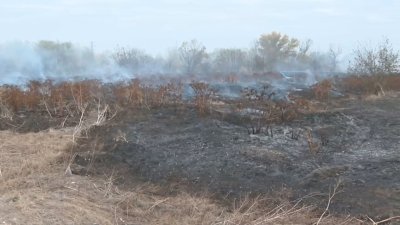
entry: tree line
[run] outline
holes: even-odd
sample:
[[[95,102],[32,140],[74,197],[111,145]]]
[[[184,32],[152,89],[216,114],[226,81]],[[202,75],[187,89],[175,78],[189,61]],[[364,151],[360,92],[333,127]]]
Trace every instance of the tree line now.
[[[119,65],[129,67],[133,71],[138,70],[145,65],[153,64],[156,68],[160,68],[169,73],[194,74],[203,74],[216,73],[224,75],[235,74],[263,73],[273,71],[309,71],[316,74],[321,73],[334,75],[340,72],[346,72],[354,75],[392,74],[400,72],[400,63],[399,52],[395,50],[388,39],[385,39],[379,46],[371,48],[360,46],[353,51],[354,58],[349,62],[347,68],[342,67],[347,63],[340,60],[342,53],[341,47],[330,47],[327,52],[312,51],[312,40],[299,41],[300,40],[278,32],[271,32],[273,33],[263,34],[255,41],[253,46],[249,49],[231,48],[223,48],[208,52],[205,46],[200,42],[194,39],[189,41],[183,42],[179,47],[169,51],[166,58],[153,58],[144,52],[137,49],[132,49],[120,48],[113,54],[114,58]]]
[[[245,49],[237,48],[223,48],[210,51],[198,40],[192,40],[181,43],[178,47],[169,50],[165,56],[159,56],[155,57],[142,50],[136,48],[120,47],[109,53],[94,53],[92,48],[78,47],[66,42],[40,41],[27,49],[21,48],[12,48],[5,46],[0,46],[0,74],[9,74],[15,72],[31,74],[41,74],[78,75],[84,73],[95,73],[109,71],[113,73],[124,72],[132,75],[161,74],[203,75],[214,74],[225,75],[263,73],[274,71],[309,71],[316,74],[336,74],[340,72],[346,72],[339,66],[346,63],[340,60],[342,53],[341,49],[331,47],[327,52],[312,51],[312,40],[299,41],[300,40],[278,32],[272,32],[260,35],[250,48]],[[351,74],[363,75],[382,74],[391,74],[399,72],[399,54],[386,38],[378,47],[370,48],[361,46],[354,50],[354,59],[350,62],[347,72]]]

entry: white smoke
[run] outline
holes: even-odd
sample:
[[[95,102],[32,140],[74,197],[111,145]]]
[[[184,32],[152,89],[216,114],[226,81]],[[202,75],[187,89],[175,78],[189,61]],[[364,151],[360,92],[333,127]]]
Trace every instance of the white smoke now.
[[[213,53],[197,68],[201,69],[194,76],[184,75],[183,70],[184,66],[180,60],[178,49],[171,49],[166,57],[152,57],[141,50],[130,48],[119,48],[112,53],[95,53],[92,49],[65,43],[46,41],[36,43],[20,42],[11,42],[0,45],[0,84],[22,85],[31,80],[43,81],[48,79],[56,82],[65,81],[91,79],[99,80],[105,83],[127,81],[133,78],[141,78],[145,84],[159,85],[174,79],[184,83],[186,88],[185,92],[190,95],[190,82],[199,81],[210,83],[212,88],[216,89],[221,96],[232,98],[240,97],[242,89],[247,88],[262,90],[265,85],[270,86],[271,92],[275,93],[275,97],[285,98],[290,91],[306,88],[314,84],[320,79],[328,75],[324,72],[329,70],[330,59],[326,53],[314,53],[305,58],[294,57],[275,65],[275,72],[258,71],[253,69],[254,62],[248,50],[234,50],[233,53],[242,53],[238,60],[235,55],[219,53],[219,57],[213,57]],[[236,75],[236,81],[230,84],[225,81],[223,76]],[[225,53],[233,52],[224,49]],[[222,68],[228,66],[229,70]],[[267,74],[275,74],[275,77]]]
[[[32,45],[28,43],[18,42],[11,42],[1,45],[0,46],[0,83],[5,84],[19,84],[28,80],[35,80],[44,78],[43,73],[43,65],[41,59],[35,51]]]
[[[18,42],[10,42],[0,45],[0,84],[21,85],[31,80],[43,80],[50,79],[56,81],[61,81],[83,79],[97,79],[106,82],[112,82],[132,78],[132,74],[128,71],[120,66],[107,54],[95,54],[89,49],[85,48],[81,48],[63,43],[48,42],[41,45],[24,42]]]

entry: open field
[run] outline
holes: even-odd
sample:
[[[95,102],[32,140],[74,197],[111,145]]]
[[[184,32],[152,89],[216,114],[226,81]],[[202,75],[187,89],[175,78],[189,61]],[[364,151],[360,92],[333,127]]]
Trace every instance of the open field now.
[[[362,1],[303,0],[267,1],[256,0],[208,1],[157,0],[153,1],[103,0],[78,1],[58,0],[1,0],[0,7],[1,34],[0,39],[0,225],[287,225],[400,225],[400,31],[395,28],[400,21],[400,0]]]
[[[24,90],[14,87],[3,87],[1,93],[0,172],[0,223],[7,224],[385,224],[395,224],[400,208],[399,152],[400,132],[398,87],[391,81],[360,90],[354,88],[366,83],[355,79],[322,81],[310,88],[286,88],[284,93],[265,85],[245,87],[240,84],[223,84],[223,88],[202,82],[180,83],[172,82],[154,87],[136,79],[128,84],[104,85],[94,81],[54,84],[49,82],[37,83],[33,82]]]

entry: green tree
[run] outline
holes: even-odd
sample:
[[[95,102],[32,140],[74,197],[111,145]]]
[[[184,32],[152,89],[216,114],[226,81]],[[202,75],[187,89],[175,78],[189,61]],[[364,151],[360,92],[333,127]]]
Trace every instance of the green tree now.
[[[298,54],[300,42],[299,40],[277,32],[273,32],[269,34],[265,34],[261,35],[256,44],[257,48],[257,59],[256,57],[258,67],[264,71],[267,70],[272,70],[276,69],[277,64],[281,62],[283,63],[289,59],[290,57],[294,57]]]

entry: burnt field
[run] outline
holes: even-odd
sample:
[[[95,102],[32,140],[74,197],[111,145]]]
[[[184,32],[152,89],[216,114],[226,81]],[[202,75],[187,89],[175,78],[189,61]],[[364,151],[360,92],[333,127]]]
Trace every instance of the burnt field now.
[[[232,122],[230,115],[221,115],[199,118],[194,110],[186,110],[178,113],[173,109],[161,109],[150,112],[134,112],[124,115],[120,120],[103,127],[90,130],[90,139],[84,141],[81,150],[91,149],[95,146],[101,146],[101,150],[104,154],[95,159],[107,169],[116,164],[123,164],[133,173],[149,181],[164,184],[177,181],[189,186],[193,190],[207,190],[225,197],[237,197],[244,193],[265,194],[284,188],[290,190],[293,199],[310,194],[316,194],[309,200],[322,206],[327,203],[325,194],[339,181],[342,193],[338,194],[330,209],[339,213],[358,215],[388,216],[400,213],[399,185],[400,179],[397,175],[400,169],[398,148],[400,141],[398,110],[400,101],[394,97],[371,101],[350,101],[343,103],[342,108],[330,109],[326,112],[308,114],[303,118],[282,124],[272,125],[267,132],[249,135],[247,125],[241,121]],[[91,151],[80,154],[76,163],[84,167],[89,164],[79,157],[90,159]]]
[[[121,84],[102,84],[96,81],[73,82],[69,83],[32,82],[24,89],[13,86],[4,86],[1,90],[1,129],[25,133],[42,131],[48,129],[71,129],[71,144],[68,148],[67,164],[63,166],[75,176],[95,178],[111,172],[119,175],[113,182],[122,190],[128,189],[140,181],[163,187],[168,187],[168,195],[174,195],[174,189],[194,194],[208,193],[217,201],[223,204],[247,196],[254,199],[264,195],[270,198],[284,198],[296,205],[299,198],[302,206],[313,206],[311,211],[316,221],[310,219],[309,224],[326,217],[355,218],[359,220],[348,220],[348,224],[367,222],[367,215],[376,221],[400,215],[400,153],[398,149],[400,142],[400,103],[396,76],[387,76],[384,87],[373,85],[375,78],[361,78],[353,77],[325,80],[308,87],[296,87],[296,82],[259,80],[247,85],[234,81],[213,82],[166,82],[161,85],[151,85],[146,81],[135,80]]]

